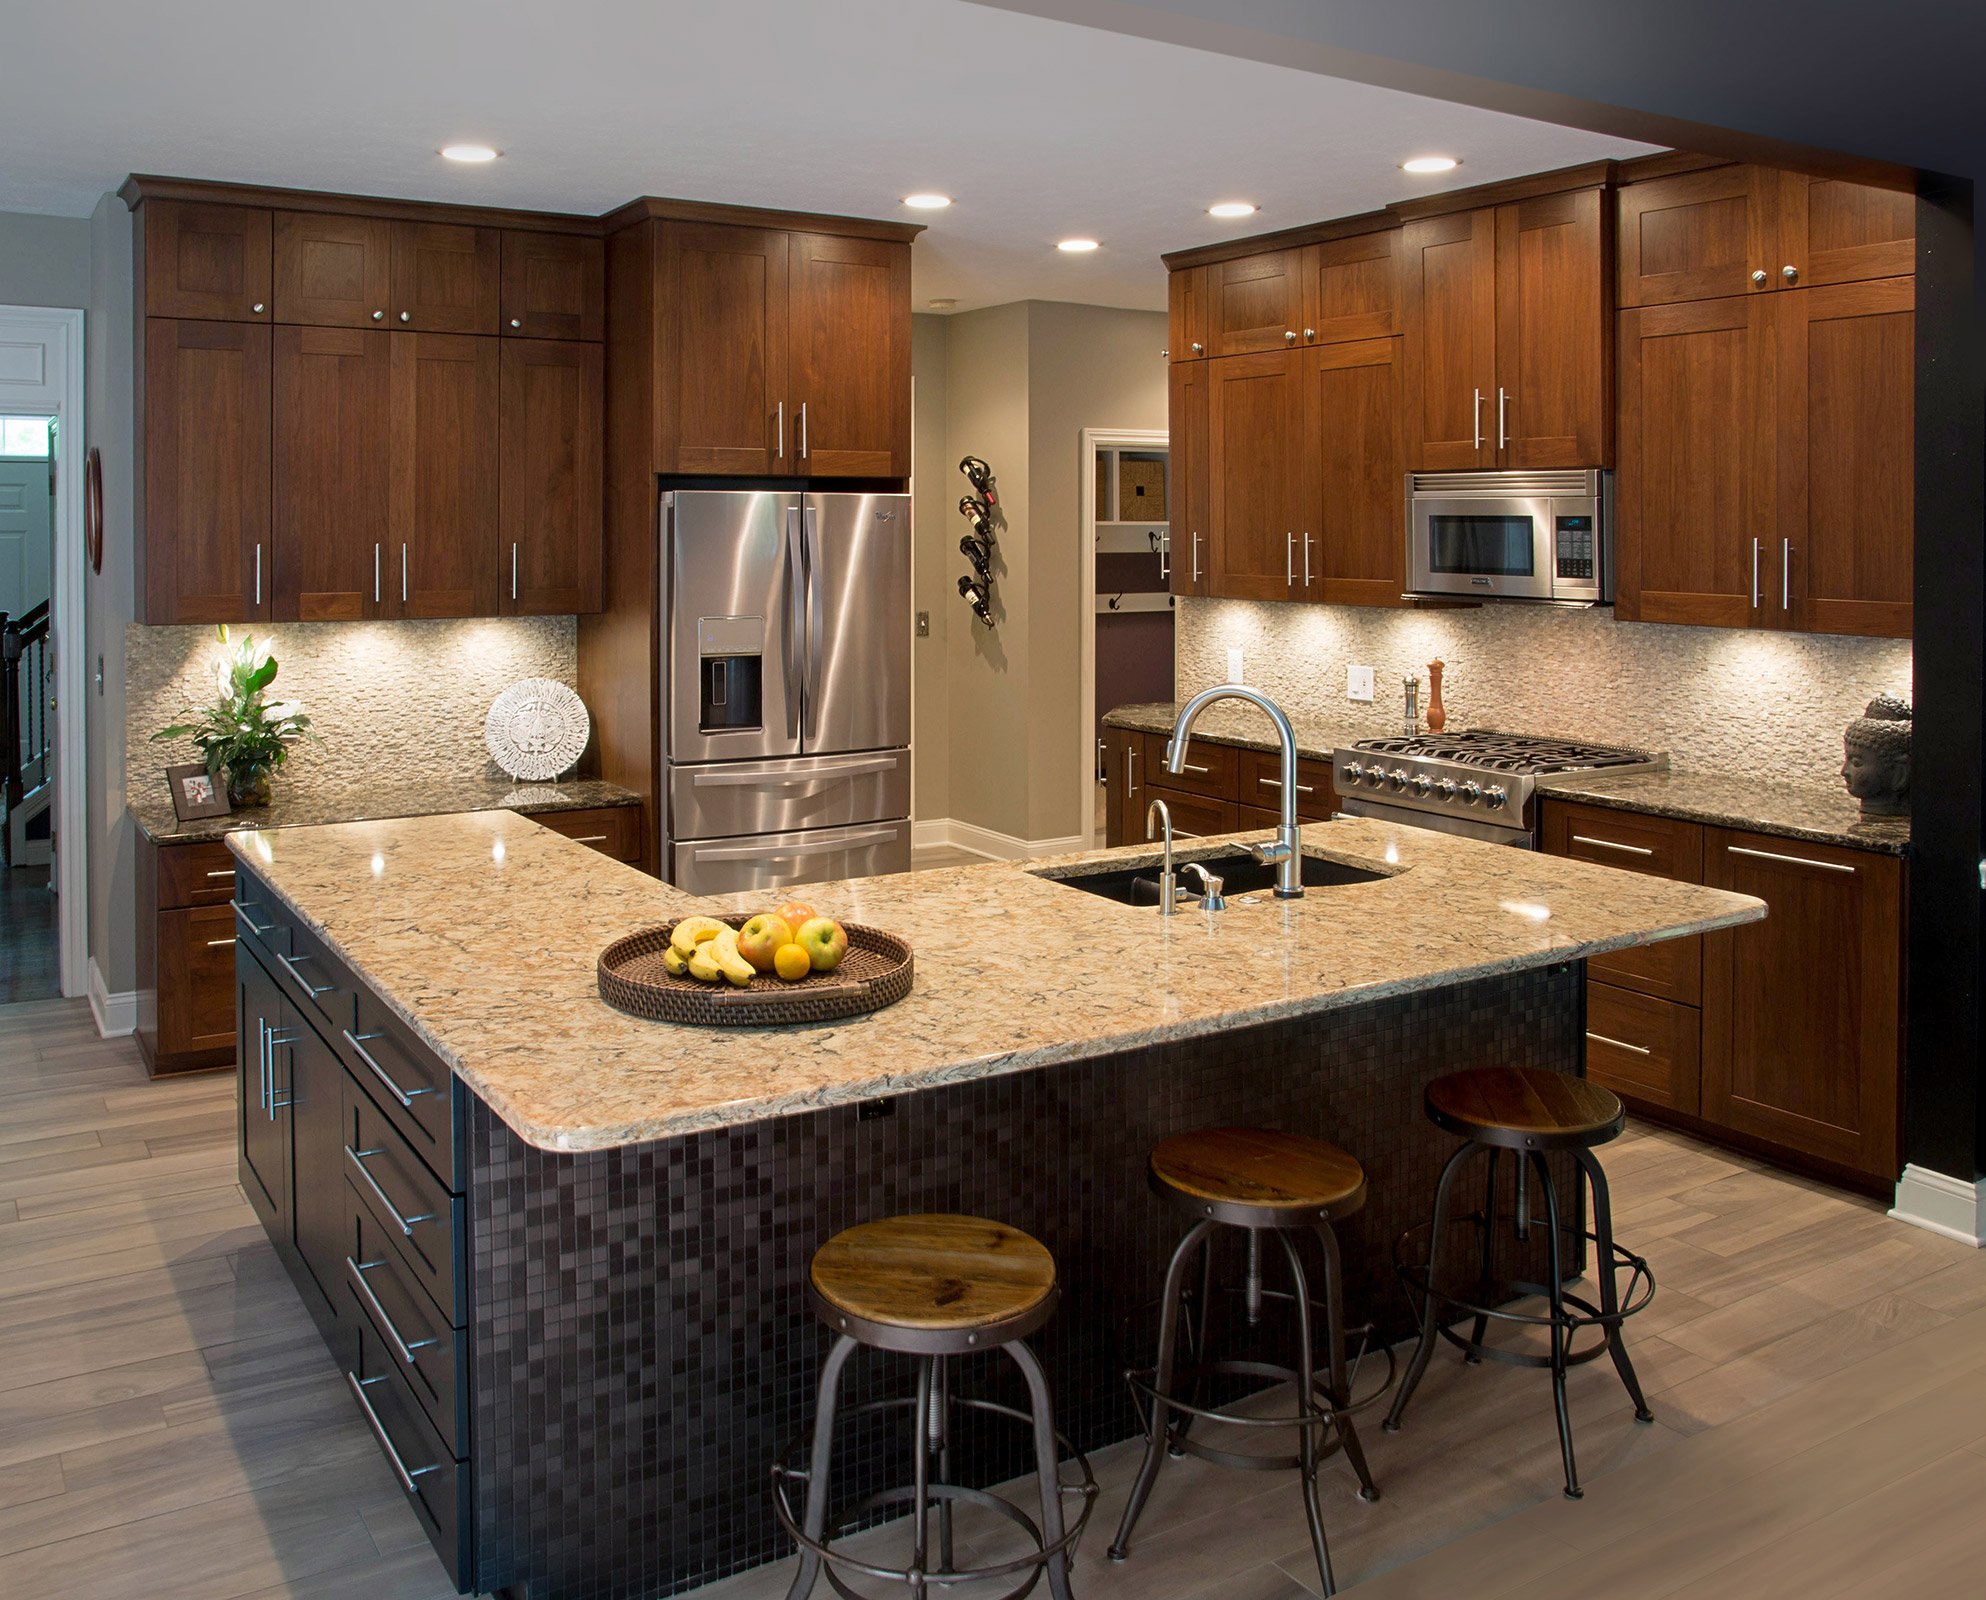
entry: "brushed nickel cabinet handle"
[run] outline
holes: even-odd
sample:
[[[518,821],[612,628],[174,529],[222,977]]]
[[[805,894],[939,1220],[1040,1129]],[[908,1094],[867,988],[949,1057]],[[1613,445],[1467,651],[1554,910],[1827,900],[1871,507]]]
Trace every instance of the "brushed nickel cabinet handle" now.
[[[1306,340],[1314,340],[1317,336],[1317,331],[1313,328],[1306,328],[1304,331],[1304,336]]]
[[[399,315],[400,322],[404,324],[411,322],[411,313],[407,311],[402,311]]]
[[[371,313],[372,320],[376,321],[383,321],[387,314],[382,308]]]
[[[1472,414],[1473,448],[1479,451],[1482,447],[1481,414],[1483,396],[1481,389],[1477,388],[1473,392]]]
[[[1796,266],[1789,264],[1781,268],[1782,276],[1788,284],[1796,283],[1800,272]]]
[[[1790,611],[1790,539],[1782,539],[1782,610]]]
[[[518,318],[511,318],[509,321],[509,326],[514,329],[520,329],[522,326],[522,320]]]
[[[1279,789],[1283,786],[1280,779],[1264,776],[1258,780],[1263,786]],[[1294,787],[1294,793],[1308,795],[1314,792],[1313,787],[1297,783]]]
[[[1284,336],[1286,343],[1293,344],[1297,341],[1298,335],[1294,330],[1286,330]]]
[[[1311,551],[1312,535],[1307,531],[1303,537],[1303,561],[1304,579],[1306,588],[1310,587],[1312,583]]]
[[[1124,752],[1125,779],[1127,796],[1135,795],[1137,791],[1134,766],[1136,751],[1135,746],[1127,745]]]
[[[1764,268],[1754,269],[1751,275],[1751,280],[1755,286],[1763,287],[1768,281],[1769,276]]]
[[[220,939],[210,939],[204,942],[207,948],[217,948],[234,946],[237,942],[236,938],[231,937]]]
[[[382,599],[382,544],[376,540],[374,548],[374,573],[375,605],[379,604]]]
[[[602,834],[594,834],[579,836],[568,836],[574,842],[585,844],[595,844],[607,842],[609,836]]]
[[[259,315],[263,313],[266,305],[262,302],[255,302],[252,306],[252,312]],[[1791,272],[1790,267],[1787,271]]]
[[[278,954],[277,959],[296,983],[312,998],[331,991],[335,985],[313,986],[303,974],[298,971],[296,963],[313,959],[309,954],[299,955],[293,958],[286,955]]]
[[[1203,775],[1209,774],[1210,770],[1207,766],[1183,762],[1180,771]]]
[[[340,1031],[345,1041],[361,1060],[405,1109],[411,1109],[413,1098],[438,1092],[432,1086],[411,1090],[403,1089],[364,1047],[364,1043],[385,1036],[379,1033],[356,1035],[348,1029]]]
[[[1750,600],[1751,608],[1755,610],[1759,607],[1759,576],[1760,542],[1755,536],[1751,542],[1751,569]]]
[[[510,579],[511,597],[514,604],[518,599],[519,563],[519,546],[517,541],[513,541]]]
[[[254,587],[253,602],[258,608],[262,601],[262,589],[263,547],[261,541],[256,541],[254,548]]]
[[[1295,537],[1293,532],[1286,532],[1286,583],[1288,587],[1294,588]]]
[[[409,563],[408,544],[402,541],[402,601],[404,606],[409,600]]]
[[[1198,341],[1191,342],[1191,349],[1196,355],[1204,352],[1204,344]]]
[[[1797,865],[1849,875],[1855,875],[1857,871],[1855,867],[1845,864],[1738,846],[1725,846],[1728,853],[1751,858]]]
[[[236,876],[234,869],[219,869],[206,871],[205,876],[210,879],[218,879],[223,878],[232,879]]]
[[[1644,1057],[1652,1056],[1652,1050],[1591,1031],[1587,1030],[1584,1036],[1590,1041],[1607,1045]]]
[[[229,902],[232,909],[245,925],[258,936],[265,936],[274,930],[274,924],[258,925],[249,914],[249,907],[237,899]]]
[[[798,433],[799,455],[803,461],[809,457],[808,436],[808,402],[803,401],[799,410]]]
[[[349,1277],[404,1364],[411,1367],[417,1363],[414,1351],[435,1346],[441,1341],[435,1337],[409,1342],[404,1339],[365,1278],[364,1272],[385,1265],[384,1260],[360,1263],[348,1255],[346,1259]]]
[[[1645,857],[1652,857],[1656,852],[1652,849],[1584,835],[1575,834],[1571,836],[1573,842]]]
[[[435,1220],[433,1214],[421,1214],[410,1217],[404,1216],[397,1209],[365,1165],[367,1159],[384,1153],[383,1147],[359,1151],[347,1144],[345,1151],[348,1161],[405,1236],[411,1237],[414,1225]]]
[[[1507,391],[1503,386],[1499,386],[1497,392],[1497,417],[1498,449],[1507,448],[1507,430],[1506,423],[1507,401]]]
[[[784,406],[783,399],[776,403],[776,459],[784,459]]]
[[[1201,578],[1201,571],[1199,557],[1200,535],[1196,529],[1192,534],[1192,581],[1196,586]]]
[[[361,1380],[355,1373],[347,1371],[346,1378],[372,1432],[388,1459],[405,1492],[411,1495],[417,1493],[416,1479],[438,1470],[438,1464],[411,1469],[407,1467],[392,1442],[365,1391],[368,1386],[385,1381],[384,1376]]]

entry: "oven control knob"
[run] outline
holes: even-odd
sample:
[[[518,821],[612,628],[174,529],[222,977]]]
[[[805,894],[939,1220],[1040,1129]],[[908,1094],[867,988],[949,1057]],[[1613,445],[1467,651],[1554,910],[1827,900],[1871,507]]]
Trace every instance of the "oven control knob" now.
[[[1404,791],[1408,783],[1408,776],[1405,768],[1394,768],[1390,775],[1390,781],[1395,791]]]
[[[1508,796],[1505,786],[1499,785],[1491,785],[1486,792],[1486,799],[1488,807],[1493,810],[1501,809],[1507,804]]]
[[[1364,771],[1363,765],[1357,761],[1350,761],[1342,768],[1344,779],[1348,785],[1354,785],[1362,778]]]
[[[1411,778],[1411,785],[1417,796],[1425,798],[1433,788],[1433,779],[1425,773],[1418,773]]]
[[[1455,798],[1458,792],[1458,784],[1451,778],[1442,778],[1435,787],[1443,799],[1451,801]]]
[[[1383,788],[1388,780],[1385,770],[1377,764],[1367,769],[1365,781],[1370,786],[1374,788]]]
[[[1468,780],[1461,786],[1463,799],[1468,803],[1474,804],[1481,800],[1483,792],[1480,785],[1472,780]]]

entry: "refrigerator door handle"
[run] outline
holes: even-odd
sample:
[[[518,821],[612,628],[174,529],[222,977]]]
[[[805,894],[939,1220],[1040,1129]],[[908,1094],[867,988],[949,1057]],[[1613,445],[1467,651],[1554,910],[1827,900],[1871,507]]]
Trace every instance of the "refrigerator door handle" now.
[[[861,846],[893,842],[901,836],[901,826],[886,826],[859,833],[844,833],[837,837],[808,844],[781,847],[762,841],[736,845],[711,846],[695,845],[690,847],[692,858],[699,861],[717,861],[787,859],[841,853]]]
[[[787,734],[799,738],[802,701],[807,692],[802,657],[805,646],[805,623],[804,608],[807,578],[801,545],[799,506],[789,506],[785,512],[785,537],[788,573],[788,597],[785,647],[782,652],[787,708]]]
[[[804,740],[810,744],[817,736],[819,706],[823,691],[821,681],[824,632],[823,563],[818,540],[817,508],[811,504],[803,505],[801,513],[805,535],[809,615],[808,624],[808,662],[806,674]]]
[[[757,787],[769,785],[786,785],[834,780],[869,772],[892,770],[901,764],[902,756],[892,754],[812,766],[805,770],[772,771],[762,768],[746,770],[696,774],[690,781],[695,788]]]

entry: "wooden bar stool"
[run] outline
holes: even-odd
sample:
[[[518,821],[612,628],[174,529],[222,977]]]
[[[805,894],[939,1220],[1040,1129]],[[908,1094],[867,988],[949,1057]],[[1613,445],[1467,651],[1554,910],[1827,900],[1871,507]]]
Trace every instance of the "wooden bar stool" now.
[[[1336,1592],[1317,1488],[1318,1466],[1335,1450],[1342,1449],[1362,1484],[1363,1499],[1379,1498],[1350,1413],[1379,1399],[1385,1384],[1354,1406],[1342,1308],[1342,1268],[1333,1222],[1360,1210],[1367,1194],[1363,1169],[1351,1155],[1321,1140],[1269,1130],[1226,1128],[1187,1133],[1161,1143],[1149,1157],[1149,1183],[1159,1197],[1194,1218],[1172,1256],[1161,1297],[1156,1363],[1126,1374],[1147,1425],[1145,1458],[1109,1553],[1113,1561],[1127,1558],[1131,1536],[1167,1455],[1193,1454],[1218,1464],[1250,1470],[1293,1470],[1300,1473],[1306,1515],[1325,1595]],[[1247,1230],[1247,1273],[1240,1295],[1248,1325],[1258,1325],[1268,1302],[1289,1307],[1295,1320],[1295,1365],[1216,1357],[1208,1341],[1214,1230],[1222,1226]],[[1296,1399],[1294,1415],[1254,1416],[1202,1403],[1215,1380],[1290,1382]],[[1278,1455],[1220,1450],[1193,1436],[1192,1424],[1202,1418],[1246,1428],[1295,1429],[1296,1453]],[[1313,1302],[1295,1237],[1306,1230],[1315,1234],[1323,1253],[1323,1300]],[[1289,1290],[1266,1289],[1262,1265],[1266,1238],[1280,1245],[1288,1270]],[[1313,1312],[1322,1311],[1326,1346],[1320,1378],[1313,1344]],[[1199,1256],[1198,1302],[1190,1305],[1189,1274]],[[1189,1350],[1190,1368],[1177,1366],[1182,1330]]]
[[[836,1335],[820,1376],[814,1428],[785,1451],[773,1470],[773,1502],[780,1522],[800,1546],[801,1560],[788,1600],[805,1600],[822,1571],[838,1594],[860,1600],[837,1569],[904,1585],[915,1599],[958,1583],[1016,1576],[1018,1581],[1000,1600],[1020,1600],[1045,1571],[1054,1600],[1069,1600],[1069,1558],[1095,1503],[1096,1483],[1085,1458],[1056,1432],[1047,1377],[1024,1338],[1048,1322],[1060,1296],[1050,1251],[1026,1233],[986,1219],[941,1214],[903,1216],[857,1225],[826,1242],[811,1260],[809,1299],[813,1311]],[[867,1496],[835,1524],[844,1529],[890,1507],[906,1507],[912,1520],[912,1552],[906,1568],[883,1568],[834,1549],[829,1536],[830,1469],[842,1372],[856,1349],[863,1346],[917,1357],[916,1396],[849,1408],[848,1415],[907,1409],[912,1417],[913,1482]],[[1040,1524],[1002,1497],[951,1482],[953,1425],[959,1410],[971,1410],[1031,1426],[1040,1498]],[[962,1570],[954,1565],[953,1507],[961,1502],[981,1507],[1023,1528],[1034,1548],[1004,1563]],[[1028,1412],[954,1394],[950,1364],[955,1357],[998,1348],[1005,1351],[1022,1371],[1031,1398]],[[1057,1450],[1067,1450],[1082,1473],[1078,1485],[1061,1482]],[[795,1481],[807,1484],[804,1513],[796,1520],[789,1491]],[[1062,1502],[1067,1495],[1082,1500],[1072,1525],[1065,1525]],[[929,1536],[933,1505],[939,1522],[935,1562]],[[803,1448],[809,1453],[805,1470],[792,1464]]]
[[[1609,1188],[1593,1149],[1617,1137],[1625,1126],[1625,1109],[1613,1093],[1584,1079],[1535,1069],[1487,1068],[1447,1075],[1430,1082],[1425,1092],[1425,1113],[1436,1125],[1466,1140],[1449,1159],[1438,1181],[1424,1262],[1405,1259],[1422,1229],[1409,1229],[1396,1246],[1396,1267],[1420,1309],[1420,1337],[1385,1426],[1398,1432],[1404,1411],[1427,1366],[1437,1335],[1460,1347],[1471,1365],[1485,1358],[1511,1365],[1550,1368],[1567,1498],[1581,1498],[1566,1393],[1567,1369],[1610,1353],[1639,1421],[1653,1421],[1622,1338],[1621,1323],[1651,1301],[1655,1283],[1646,1261],[1619,1246],[1613,1238]],[[1533,1221],[1530,1178],[1534,1172],[1544,1201],[1546,1282],[1499,1274],[1497,1266],[1497,1177],[1499,1153],[1516,1152],[1512,1231],[1517,1242],[1529,1241]],[[1591,1189],[1594,1226],[1588,1231],[1563,1220],[1547,1153],[1569,1151]],[[1563,1248],[1567,1241],[1595,1246],[1598,1303],[1566,1291]],[[1457,1219],[1451,1210],[1452,1191],[1463,1166],[1474,1155],[1487,1154],[1483,1209]],[[1476,1228],[1476,1279],[1464,1288],[1452,1284],[1447,1238],[1455,1221]],[[1547,1330],[1549,1354],[1496,1347],[1485,1341],[1491,1321]],[[1521,1297],[1545,1298],[1550,1310],[1543,1317],[1506,1308]],[[1590,1327],[1599,1335],[1588,1347],[1575,1349],[1575,1338]],[[1466,1339],[1451,1326],[1465,1317],[1475,1319]],[[1631,1274],[1624,1294],[1617,1279],[1623,1269]]]

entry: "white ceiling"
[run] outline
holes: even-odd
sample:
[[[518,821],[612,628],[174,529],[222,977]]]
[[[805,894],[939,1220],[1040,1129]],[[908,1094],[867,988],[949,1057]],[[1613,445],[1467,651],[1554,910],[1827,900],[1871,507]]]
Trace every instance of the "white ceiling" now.
[[[1165,303],[1160,251],[1374,208],[1396,198],[1645,149],[1618,139],[950,0],[573,0],[558,5],[508,0],[349,0],[326,6],[289,0],[66,0],[7,9],[0,46],[0,208],[82,216],[130,171],[597,214],[641,193],[876,217],[907,217],[900,195],[936,188],[959,202],[935,215],[915,254],[917,306],[948,295],[963,309],[1030,297],[1158,309]],[[506,153],[488,168],[455,167],[434,152],[454,139],[483,139]],[[1459,154],[1466,164],[1444,179],[1409,178],[1398,161],[1429,150]],[[1216,223],[1203,207],[1234,196],[1257,201],[1262,213],[1242,223]],[[1057,253],[1054,241],[1077,232],[1103,242],[1086,258]]]

